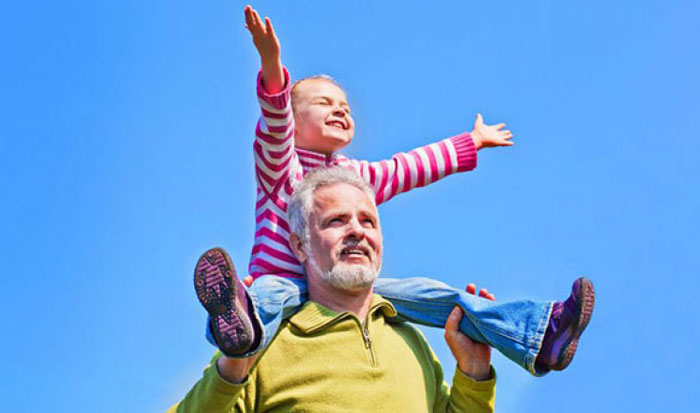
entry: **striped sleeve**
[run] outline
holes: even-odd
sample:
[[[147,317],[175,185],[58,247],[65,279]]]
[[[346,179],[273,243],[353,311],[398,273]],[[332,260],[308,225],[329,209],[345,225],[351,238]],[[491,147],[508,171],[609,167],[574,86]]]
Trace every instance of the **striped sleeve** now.
[[[425,186],[453,173],[473,170],[477,163],[477,153],[472,139],[469,133],[464,133],[436,143],[421,147],[408,152],[395,154],[391,159],[373,162],[351,160],[352,165],[375,191],[377,204],[387,201],[396,195],[418,187]]]
[[[257,124],[255,133],[254,150],[256,177],[260,188],[268,195],[274,193],[282,182],[287,181],[290,174],[290,166],[294,155],[294,125],[290,95],[290,77],[288,71],[284,67],[285,87],[277,94],[268,94],[262,84],[262,73],[259,73],[257,83],[257,95],[261,110],[261,116]]]

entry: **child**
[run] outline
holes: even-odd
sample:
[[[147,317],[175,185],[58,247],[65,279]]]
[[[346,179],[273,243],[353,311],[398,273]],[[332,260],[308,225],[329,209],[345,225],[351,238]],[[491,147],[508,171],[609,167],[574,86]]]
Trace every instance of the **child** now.
[[[398,194],[431,183],[449,174],[475,169],[476,151],[484,147],[510,146],[512,134],[501,125],[489,126],[478,116],[473,130],[409,152],[394,155],[391,160],[371,162],[353,160],[336,153],[352,141],[355,124],[344,92],[330,77],[318,76],[301,80],[290,86],[290,78],[280,59],[280,46],[269,19],[263,23],[256,11],[247,5],[245,9],[246,26],[251,33],[262,62],[257,88],[262,115],[257,127],[254,145],[257,187],[255,240],[249,271],[254,281],[247,291],[235,275],[234,267],[224,250],[217,248],[208,251],[199,259],[195,272],[195,286],[200,301],[208,311],[207,338],[228,357],[245,358],[257,353],[269,344],[282,322],[296,311],[306,299],[306,286],[302,268],[289,247],[290,230],[286,213],[287,204],[295,186],[308,171],[321,166],[339,165],[356,170],[375,190],[377,205]],[[594,296],[592,284],[586,279],[576,280],[571,296],[564,302],[526,302],[496,303],[475,297],[439,282],[423,278],[395,279],[378,278],[374,285],[375,292],[390,300],[399,312],[398,319],[442,328],[452,308],[457,304],[466,312],[459,329],[474,340],[487,343],[535,375],[565,368],[573,357],[579,337],[590,318]]]

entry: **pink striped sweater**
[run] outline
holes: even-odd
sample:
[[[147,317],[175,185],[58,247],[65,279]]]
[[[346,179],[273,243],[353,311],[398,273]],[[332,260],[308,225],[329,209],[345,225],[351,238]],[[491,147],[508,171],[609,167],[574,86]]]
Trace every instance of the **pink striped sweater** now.
[[[376,192],[376,201],[378,205],[402,193],[414,188],[424,186],[453,173],[472,170],[476,167],[477,156],[473,141],[467,132],[408,152],[395,154],[391,159],[374,162],[354,160],[339,154],[327,155],[296,148],[294,144],[294,122],[291,107],[289,74],[285,68],[285,88],[277,94],[268,94],[262,85],[260,73],[257,82],[257,93],[262,115],[256,127],[254,149],[257,187],[256,210],[256,231],[249,272],[253,279],[263,275],[275,275],[287,277],[303,277],[303,268],[293,254],[288,243],[290,228],[287,218],[287,205],[296,183],[300,181],[306,173],[320,166],[338,165],[354,169],[363,177]]]

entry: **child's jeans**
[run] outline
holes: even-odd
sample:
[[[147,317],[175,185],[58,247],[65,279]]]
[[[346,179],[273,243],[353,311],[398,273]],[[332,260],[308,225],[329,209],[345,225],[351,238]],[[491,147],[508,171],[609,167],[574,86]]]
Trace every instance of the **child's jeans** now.
[[[465,311],[459,329],[472,339],[489,345],[537,377],[547,373],[535,369],[535,359],[540,349],[551,311],[552,302],[536,302],[527,300],[508,302],[496,302],[481,298],[434,280],[423,278],[393,279],[380,277],[374,283],[374,292],[389,300],[398,312],[397,321],[408,321],[427,326],[443,328],[449,314],[456,304]],[[257,278],[248,291],[254,305],[256,314],[264,328],[260,346],[240,357],[248,357],[267,347],[276,334],[283,320],[293,315],[307,300],[307,288],[305,279],[289,278],[269,275]],[[216,346],[207,321],[206,339]]]

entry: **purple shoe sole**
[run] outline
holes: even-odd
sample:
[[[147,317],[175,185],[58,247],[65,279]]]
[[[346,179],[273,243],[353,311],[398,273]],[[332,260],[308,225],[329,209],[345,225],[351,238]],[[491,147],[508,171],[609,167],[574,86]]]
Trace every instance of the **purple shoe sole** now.
[[[216,342],[223,353],[230,356],[239,356],[250,349],[255,339],[254,329],[249,314],[249,304],[247,294],[236,275],[235,269],[227,253],[222,248],[212,248],[203,254],[198,261],[194,276],[195,289],[199,300],[210,315],[210,327]]]
[[[579,338],[589,323],[593,310],[595,298],[594,288],[592,282],[586,278],[581,278],[580,288],[576,293],[576,302],[581,304],[577,306],[571,327],[574,331],[570,334],[565,334],[567,340],[558,347],[565,349],[560,352],[556,363],[550,367],[553,370],[563,370],[570,364],[576,352]]]

